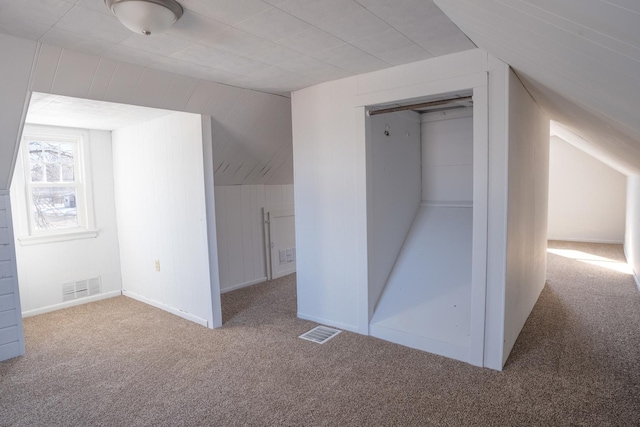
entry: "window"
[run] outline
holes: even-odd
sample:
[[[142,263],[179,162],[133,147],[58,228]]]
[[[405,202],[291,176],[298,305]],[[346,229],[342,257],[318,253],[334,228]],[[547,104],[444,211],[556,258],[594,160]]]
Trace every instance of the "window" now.
[[[45,128],[43,132],[30,132],[25,129],[22,143],[29,236],[26,240],[35,242],[46,241],[53,241],[84,237],[83,233],[89,229],[90,222],[87,212],[88,201],[86,180],[84,175],[83,148],[83,132],[71,129],[65,130],[52,128],[51,132],[47,133]],[[45,238],[49,236],[59,237],[54,240]],[[95,237],[96,233],[91,233],[85,237]]]

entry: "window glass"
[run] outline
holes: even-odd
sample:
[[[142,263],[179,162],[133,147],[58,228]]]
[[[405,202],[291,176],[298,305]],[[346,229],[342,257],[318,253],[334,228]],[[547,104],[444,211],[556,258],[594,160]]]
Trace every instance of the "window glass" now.
[[[78,217],[76,203],[76,191],[75,187],[34,187],[32,190],[32,215],[34,227],[38,230],[55,230],[78,227]]]
[[[78,147],[79,141],[46,136],[41,138],[24,137],[28,151],[27,159],[28,199],[30,204],[31,222],[31,232],[38,234],[80,227],[83,225],[79,214],[78,207],[83,198],[82,187],[77,175],[78,167]]]

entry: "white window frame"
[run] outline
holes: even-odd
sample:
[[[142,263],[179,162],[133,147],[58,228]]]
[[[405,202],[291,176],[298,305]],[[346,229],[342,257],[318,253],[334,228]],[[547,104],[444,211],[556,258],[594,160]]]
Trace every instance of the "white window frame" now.
[[[99,232],[95,228],[95,223],[93,211],[93,202],[90,170],[85,166],[89,164],[90,155],[89,150],[89,132],[79,129],[44,126],[26,125],[21,142],[26,207],[28,236],[19,237],[20,245],[26,245],[57,242],[87,238],[95,238]],[[31,183],[29,149],[28,145],[30,140],[36,140],[54,142],[71,143],[75,144],[74,157],[74,169],[75,181],[71,183]],[[33,219],[33,209],[32,188],[51,186],[52,187],[69,186],[76,187],[76,204],[78,223],[76,227],[48,230],[41,230],[35,229]]]

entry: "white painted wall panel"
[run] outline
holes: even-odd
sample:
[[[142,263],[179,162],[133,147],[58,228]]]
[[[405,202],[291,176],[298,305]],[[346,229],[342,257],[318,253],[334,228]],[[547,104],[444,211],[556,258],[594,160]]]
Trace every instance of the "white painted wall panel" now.
[[[23,115],[26,111],[27,93],[36,46],[35,42],[0,34],[0,50],[3,54],[5,59],[0,64],[0,114],[0,164],[0,190],[4,190],[9,188],[14,161],[18,146],[18,142],[21,135]]]
[[[175,113],[145,123],[120,129],[112,133],[114,158],[114,173],[118,228],[121,256],[123,289],[129,294],[200,323],[213,326],[206,219],[203,161],[202,125],[200,116],[182,113]],[[160,271],[155,270],[155,260],[160,262]]]
[[[68,96],[83,98],[87,96],[96,71],[100,61],[98,57],[67,50],[64,50],[56,74],[59,72],[59,77],[54,80],[51,92],[58,94],[64,94]]]
[[[545,283],[546,273],[549,167],[549,119],[531,97],[514,73],[509,71],[509,131],[507,257],[505,297],[504,338],[503,363],[505,362]]]
[[[422,162],[423,166],[422,181],[422,200],[429,203],[463,202],[471,206],[473,199],[473,117],[469,115],[465,117],[461,117],[441,120],[430,119],[421,124],[422,143]]]
[[[625,245],[624,247],[627,261],[633,270],[636,282],[640,292],[640,176],[629,176],[627,180],[626,220]]]
[[[550,142],[549,223],[548,239],[561,240],[612,243],[621,244],[624,240],[625,226],[626,180],[625,176],[557,136],[552,136]]]
[[[36,60],[36,64],[30,89],[37,92],[51,93],[51,91],[57,68],[60,57],[62,53],[62,49],[56,46],[44,45],[40,45],[40,48],[37,54]],[[34,53],[35,51],[35,44],[34,46]]]
[[[272,246],[270,250],[271,260],[271,277],[275,279],[295,272],[296,267],[295,256],[295,216],[293,208],[283,210],[271,210],[269,213],[269,233]]]
[[[241,186],[229,186],[226,191],[229,204],[222,204],[225,209],[225,216],[229,234],[227,238],[226,243],[230,251],[233,255],[228,258],[228,264],[230,280],[231,283],[244,283],[244,266],[242,240],[242,218],[241,211],[235,207],[242,205],[242,201]],[[231,238],[232,235],[236,238]]]
[[[152,107],[161,108],[166,104],[165,100],[175,74],[148,68],[144,72],[132,96],[132,99],[141,100],[138,102]]]
[[[128,104],[134,92],[145,69],[135,65],[122,62],[118,62],[115,68],[104,97],[105,101]],[[63,77],[56,74],[56,80]],[[57,94],[66,95],[63,91]],[[60,60],[64,60],[64,55]],[[68,77],[66,74],[64,77]]]
[[[63,302],[62,285],[67,283],[100,277],[103,295],[119,293],[122,287],[120,271],[120,259],[116,221],[111,134],[109,131],[82,131],[86,151],[89,162],[85,166],[88,182],[92,186],[95,227],[98,231],[98,236],[93,238],[22,246],[19,239],[29,235],[23,157],[20,153],[11,188],[16,244],[17,260],[23,315],[37,314],[66,306]],[[46,132],[47,127],[36,127],[40,131]],[[82,302],[75,299],[73,303]]]
[[[426,96],[456,90],[465,85],[486,85],[487,57],[486,52],[468,51],[450,56],[440,57],[310,87],[292,94],[295,178],[298,298],[298,316],[368,334],[369,300],[363,296],[368,294],[368,255],[366,214],[367,208],[365,129],[365,112],[363,106]],[[506,248],[496,245],[498,261]]]
[[[265,258],[265,248],[262,212],[263,208],[277,210],[293,208],[293,185],[243,185],[239,186],[215,186],[216,226],[218,238],[218,253],[221,291],[225,292],[265,281],[267,277]]]
[[[175,74],[167,93],[163,100],[160,108],[167,109],[172,109],[182,111],[184,110],[187,103],[197,84],[197,79],[187,76]]]
[[[87,98],[91,99],[102,100],[105,95],[117,64],[118,62],[104,58],[100,58],[100,59],[88,92]],[[38,90],[34,87],[34,91],[43,92],[50,92],[47,90]],[[45,44],[42,48],[49,48]],[[37,70],[41,69],[39,66]]]
[[[6,219],[5,223],[0,225],[0,362],[24,354],[25,350],[20,303],[20,297],[16,264],[15,247],[11,224],[11,202],[8,192],[0,190],[0,216]]]
[[[484,349],[484,365],[499,370],[503,367],[504,323],[504,297],[507,241],[508,183],[508,85],[509,66],[491,55],[488,58],[489,77],[488,75],[489,97],[488,136],[489,140],[488,169],[489,180],[487,210],[487,235],[486,302]],[[481,120],[476,113],[473,120]],[[479,201],[475,200],[477,206]]]
[[[369,269],[368,303],[370,319],[373,315],[376,305],[384,289],[420,205],[421,183],[421,170],[420,115],[409,111],[402,113],[384,114],[371,117],[369,121],[369,135],[367,143],[368,155],[368,173],[370,178],[368,219]],[[384,131],[389,131],[388,137]]]
[[[348,78],[315,86],[292,93],[292,106],[295,174],[296,228],[298,302],[298,316],[350,330],[368,333],[368,314],[367,303],[361,304],[357,297],[366,298],[367,290],[366,181],[364,122],[364,111],[354,108],[358,78]]]

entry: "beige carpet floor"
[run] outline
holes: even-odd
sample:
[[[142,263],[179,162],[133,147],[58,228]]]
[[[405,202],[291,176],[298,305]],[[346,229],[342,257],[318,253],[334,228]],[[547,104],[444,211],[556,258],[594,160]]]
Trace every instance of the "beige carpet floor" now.
[[[549,260],[548,283],[522,332],[503,372],[484,369],[346,331],[322,346],[296,338],[316,324],[296,319],[295,275],[223,295],[224,327],[210,330],[123,296],[25,319],[27,356],[0,363],[0,426],[280,426],[385,426],[529,426],[640,426],[640,295],[630,275],[551,253]],[[550,247],[576,250],[620,261],[624,260],[620,246],[551,242]]]

